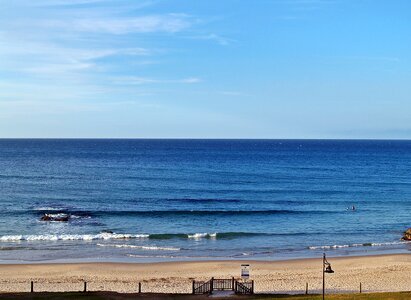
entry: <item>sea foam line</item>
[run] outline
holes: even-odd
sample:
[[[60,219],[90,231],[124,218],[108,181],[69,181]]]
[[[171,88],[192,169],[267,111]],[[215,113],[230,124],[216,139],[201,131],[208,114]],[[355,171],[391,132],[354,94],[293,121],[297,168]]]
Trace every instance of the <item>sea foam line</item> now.
[[[107,247],[126,248],[130,248],[146,250],[152,250],[157,251],[155,250],[164,251],[180,251],[181,249],[182,248],[170,247],[150,246],[131,245],[123,244],[102,244],[98,243],[97,246],[103,247]]]
[[[152,240],[175,238],[184,238],[197,240],[202,239],[213,239],[222,238],[220,239],[259,235],[261,234],[257,233],[232,232],[220,233],[203,233],[181,234],[123,234],[108,232],[104,232],[97,234],[70,234],[54,235],[50,234],[30,235],[8,235],[0,236],[0,242],[27,241],[54,241],[85,240],[83,241],[98,240],[123,239],[154,239]]]
[[[146,234],[139,234],[135,235],[129,234],[104,233],[103,233],[98,234],[76,234],[54,235],[47,234],[45,235],[11,235],[1,236],[0,239],[1,242],[26,241],[58,241],[60,240],[64,241],[73,240],[99,240],[122,239],[130,239],[147,238],[150,236]]]
[[[217,237],[217,233],[210,233],[212,234],[206,233],[197,233],[193,234],[189,234],[188,237],[188,238],[193,239],[210,238],[215,238]]]
[[[307,248],[311,250],[324,249],[336,249],[340,248],[359,247],[364,247],[387,246],[396,245],[407,244],[411,242],[409,241],[398,241],[400,242],[396,242],[376,243],[357,243],[353,244],[335,245],[315,246],[311,246]]]

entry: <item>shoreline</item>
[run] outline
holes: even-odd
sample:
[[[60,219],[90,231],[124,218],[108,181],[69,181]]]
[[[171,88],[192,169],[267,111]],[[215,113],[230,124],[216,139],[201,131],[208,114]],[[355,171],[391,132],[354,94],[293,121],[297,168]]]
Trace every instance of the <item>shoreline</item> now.
[[[57,264],[104,264],[108,263],[119,264],[154,264],[159,263],[163,264],[168,263],[197,262],[248,262],[252,261],[257,262],[281,262],[299,260],[305,260],[318,259],[325,252],[329,258],[345,258],[368,257],[372,257],[398,255],[404,255],[411,254],[410,250],[404,248],[400,249],[378,249],[366,251],[347,252],[341,253],[329,249],[317,250],[316,255],[296,256],[257,257],[223,257],[201,256],[195,257],[183,256],[165,257],[161,258],[156,256],[150,257],[139,257],[138,259],[134,259],[126,257],[110,257],[88,258],[64,258],[56,259],[30,260],[0,260],[0,266],[5,265],[34,265]]]
[[[116,261],[104,260],[106,261],[83,260],[79,259],[78,262],[76,259],[70,260],[71,259],[65,260],[64,259],[51,261],[46,260],[42,261],[38,261],[17,263],[12,263],[0,262],[0,268],[3,266],[18,266],[22,265],[26,266],[47,265],[116,265],[150,265],[165,264],[208,263],[256,263],[285,263],[287,262],[292,263],[300,261],[317,261],[322,259],[322,255],[317,257],[311,257],[268,259],[237,259],[239,258],[231,259],[203,259],[205,260],[197,259],[189,260],[183,259],[170,261],[138,262],[124,261],[120,260]],[[364,258],[378,258],[396,256],[411,256],[411,252],[407,251],[408,252],[377,254],[355,255],[343,255],[333,256],[325,252],[327,256],[327,259],[334,260],[359,259]]]
[[[0,264],[0,292],[26,292],[30,290],[30,281],[34,281],[34,291],[44,291],[57,292],[82,290],[84,281],[88,283],[88,291],[112,291],[129,293],[136,292],[136,285],[141,281],[143,292],[175,293],[190,293],[192,280],[207,280],[212,277],[223,278],[240,277],[240,264],[247,263],[251,264],[251,277],[255,282],[255,293],[289,293],[294,294],[305,293],[305,284],[309,283],[309,291],[313,293],[320,293],[322,286],[321,257],[315,258],[274,261],[246,260],[183,261],[177,262],[136,263],[120,262],[57,263],[21,264]],[[327,257],[336,273],[326,275],[326,284],[328,292],[358,292],[360,282],[364,292],[392,292],[409,290],[409,276],[411,272],[411,254],[384,254],[371,256]]]

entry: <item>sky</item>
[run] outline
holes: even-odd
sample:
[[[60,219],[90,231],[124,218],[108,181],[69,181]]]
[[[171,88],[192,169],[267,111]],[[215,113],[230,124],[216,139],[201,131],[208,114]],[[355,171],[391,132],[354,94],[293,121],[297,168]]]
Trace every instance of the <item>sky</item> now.
[[[405,0],[111,0],[0,0],[0,137],[35,138],[59,137],[66,138],[259,138],[411,139],[411,1]]]

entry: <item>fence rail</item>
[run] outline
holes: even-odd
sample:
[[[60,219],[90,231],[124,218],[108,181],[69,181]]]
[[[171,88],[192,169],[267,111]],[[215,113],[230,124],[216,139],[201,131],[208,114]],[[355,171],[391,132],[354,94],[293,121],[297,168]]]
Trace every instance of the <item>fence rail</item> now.
[[[254,292],[254,281],[246,282],[240,282],[236,281],[235,284],[235,293],[238,294],[246,295],[247,294],[253,294]]]
[[[203,281],[193,281],[193,289],[192,293],[195,294],[210,294],[212,291],[212,280],[210,280],[205,282]]]
[[[211,293],[215,290],[231,290],[238,294],[255,294],[254,281],[243,281],[233,278],[229,279],[213,278],[207,281],[193,281],[188,279],[163,282],[165,281],[159,279],[138,281],[104,281],[92,280],[85,278],[84,280],[66,281],[59,279],[49,281],[39,280],[32,280],[0,281],[0,299],[2,293],[13,293],[30,292],[34,293],[49,292],[99,292],[104,291],[108,292],[129,293],[176,293],[176,287],[178,286],[178,294],[207,294]],[[375,291],[363,282],[358,282],[354,289],[347,289],[343,290],[333,289],[333,293],[358,293],[371,292]],[[320,287],[314,284],[309,286],[309,282],[304,282],[296,293],[307,294],[314,294],[321,293]],[[258,293],[268,294],[283,291],[272,289],[263,289],[269,284],[265,281],[261,281],[257,288]]]
[[[208,281],[192,281],[192,294],[211,294],[215,290],[225,291],[226,290],[231,290],[238,294],[246,295],[247,294],[254,294],[254,281],[245,282],[241,282],[237,280],[233,278],[229,279],[218,279],[212,278]]]
[[[212,278],[213,285],[213,289],[216,290],[234,290],[234,283],[235,279],[234,278],[230,279],[216,279]]]

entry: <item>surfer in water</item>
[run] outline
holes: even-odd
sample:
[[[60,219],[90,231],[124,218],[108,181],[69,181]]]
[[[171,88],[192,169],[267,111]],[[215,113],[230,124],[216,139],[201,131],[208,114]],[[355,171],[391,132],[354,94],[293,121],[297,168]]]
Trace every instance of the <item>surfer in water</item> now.
[[[347,210],[355,211],[356,209],[356,208],[353,204],[352,206],[347,208]]]

